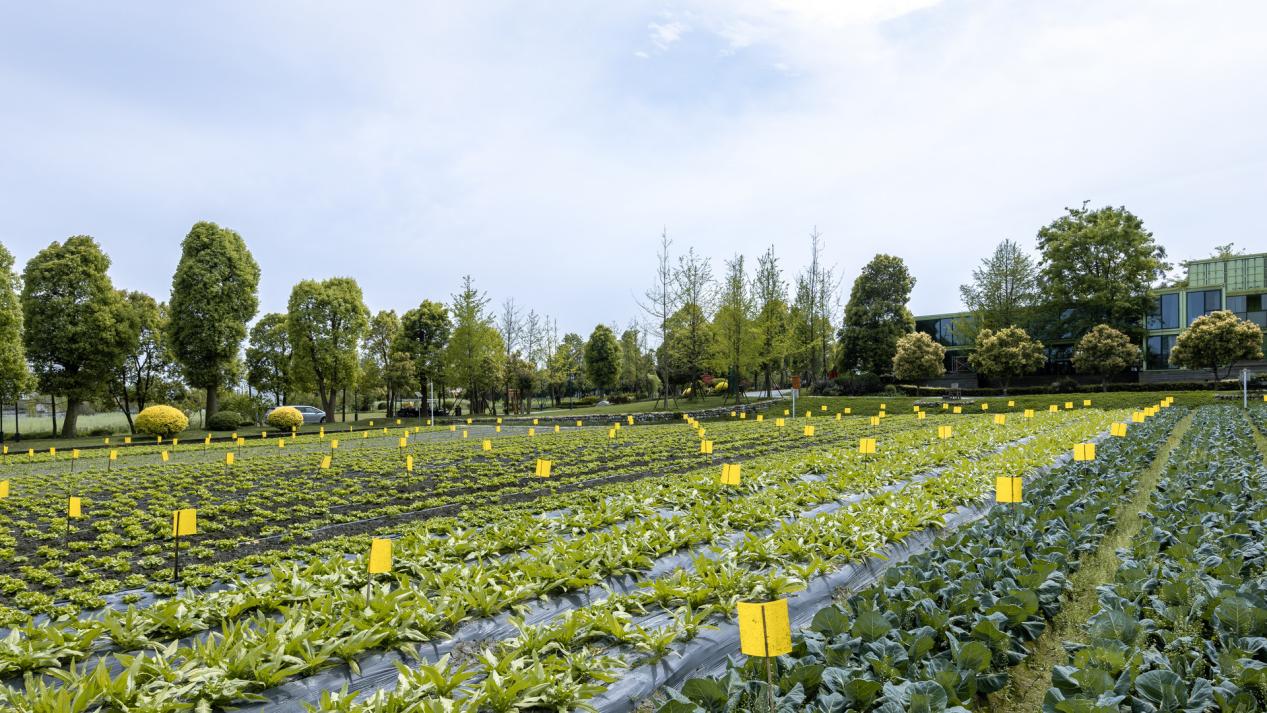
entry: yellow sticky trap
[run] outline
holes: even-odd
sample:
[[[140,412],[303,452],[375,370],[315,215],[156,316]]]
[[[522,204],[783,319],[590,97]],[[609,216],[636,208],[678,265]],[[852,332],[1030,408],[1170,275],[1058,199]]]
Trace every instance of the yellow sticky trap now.
[[[723,464],[719,483],[726,485],[740,485],[740,464]]]
[[[412,473],[414,469],[414,459],[412,455],[406,455],[405,468],[407,472]]]
[[[1117,437],[1125,437],[1127,434],[1128,424],[1121,422],[1116,422],[1111,425],[1110,431],[1112,436]]]
[[[499,425],[503,423],[503,419],[500,417],[499,416],[496,420],[496,424],[500,424]]]
[[[285,448],[285,439],[283,438],[279,438],[277,444],[279,449],[280,448]]]
[[[68,517],[73,518],[78,518],[82,517],[81,502],[81,498],[71,496],[68,501]]]
[[[984,411],[988,410],[989,406],[989,404],[985,402],[984,402],[980,404],[981,410]]]
[[[132,440],[131,436],[125,436],[124,439],[124,443],[127,444],[131,444]]]
[[[1135,411],[1132,415],[1132,422],[1137,423],[1141,423],[1145,422],[1146,416],[1144,412],[1140,411]]]
[[[886,408],[886,403],[880,403],[879,406],[879,410],[885,410]]]
[[[1092,461],[1096,459],[1095,443],[1081,443],[1074,446],[1074,461]]]
[[[387,435],[388,433],[388,429],[387,427],[383,427],[382,430],[383,435]]]
[[[922,411],[921,411],[916,414],[917,421],[918,420],[925,420],[926,418],[926,412]]]
[[[825,404],[820,406],[821,411],[826,412],[828,409],[827,404],[826,406]]]
[[[948,408],[948,404],[944,403],[941,404],[941,409],[943,410],[947,410]]]
[[[77,449],[72,449],[72,459],[78,459],[80,455],[79,449],[75,448]]]
[[[737,415],[737,411],[732,410],[730,413],[730,417],[732,418],[736,418],[738,414]]]
[[[955,414],[961,414],[962,412],[962,407],[958,406],[954,406],[952,412]]]
[[[535,418],[531,421],[534,426],[539,425],[539,419]]]
[[[554,427],[554,431],[555,433],[559,433],[561,432],[561,428],[557,423]]]
[[[859,441],[858,453],[863,454],[872,454],[876,453],[876,439],[872,438],[861,438]]]
[[[156,443],[160,444],[163,442],[163,438],[160,434],[160,436],[157,436],[157,438]]]
[[[487,452],[492,450],[492,441],[488,439],[484,439],[482,443],[482,450]]]
[[[776,421],[776,427],[783,427],[785,424],[785,419],[783,418],[777,418]]]
[[[917,413],[921,411],[920,406],[918,405],[913,405],[913,412]]]
[[[746,411],[744,412],[740,412],[739,416],[740,420],[746,420],[748,415]]]
[[[338,449],[339,445],[339,440],[337,439],[331,439],[330,444],[331,449],[334,450]]]
[[[937,432],[938,438],[943,440],[951,438],[953,435],[953,428],[950,426],[939,426]]]
[[[401,419],[396,419],[395,422],[396,425],[401,425]]]
[[[211,437],[212,436],[208,435],[204,437],[204,445],[210,445],[211,441]]]
[[[7,445],[3,445],[5,446],[0,447],[1,450],[2,448],[3,455],[7,456],[9,452],[9,448]]]
[[[784,409],[783,415],[786,416],[784,417],[790,416],[790,409]]]
[[[368,574],[378,574],[387,573],[392,570],[392,541],[388,539],[378,538],[372,539],[368,564]]]
[[[1033,409],[1025,409],[1023,416],[1024,418],[1029,419],[1033,418],[1035,413]]]
[[[322,457],[320,463],[319,468],[323,470],[330,469],[332,460],[330,455],[326,455]]]
[[[113,449],[109,451],[109,460],[113,461],[117,461],[118,457],[118,451]]]
[[[810,425],[806,425],[803,432],[805,437],[813,437],[815,434],[815,427]]]
[[[996,478],[996,502],[1003,503],[1017,503],[1022,502],[1022,479],[1018,477],[1005,477],[1001,476]]]
[[[10,483],[7,479],[0,482],[0,499],[8,498],[10,491]]]
[[[837,421],[841,421],[843,416],[842,413],[838,412],[835,415],[835,420]]]
[[[1006,416],[1003,414],[996,414],[994,417],[994,423],[998,425],[1006,425]]]
[[[807,410],[805,414],[805,417],[808,418],[812,418],[812,411]]]
[[[451,433],[456,431],[456,425],[450,425],[449,429]]]
[[[325,437],[325,433],[324,426],[320,426],[319,429],[319,435],[322,439],[323,438]]]
[[[407,437],[399,437],[399,448],[403,449],[407,447]]]
[[[1073,402],[1067,402],[1069,401],[1065,402],[1064,407],[1067,410],[1071,410],[1073,407]]]
[[[535,477],[550,477],[552,469],[552,461],[545,459],[537,459],[534,474]]]
[[[869,425],[874,427],[880,425],[880,416],[873,416],[869,418]]]
[[[528,427],[527,435],[530,437],[535,437],[535,428],[530,427],[529,429]]]
[[[50,447],[49,449],[49,453],[50,455],[55,457],[57,452],[56,447]]]
[[[882,419],[886,417],[887,415],[888,414],[884,411],[882,410],[878,412],[878,418]]]
[[[1015,405],[1015,401],[1010,399],[1007,403],[1008,408],[1009,407],[1014,407]]]
[[[764,420],[764,415],[759,413],[756,417],[756,421],[761,422],[765,421]],[[1265,400],[1267,400],[1267,397],[1265,397]]]
[[[713,441],[709,440],[702,440],[700,443],[700,454],[707,454],[711,455],[714,451],[714,445]]]
[[[470,425],[473,423],[473,419],[471,418],[467,418],[466,420],[466,424],[469,425]],[[372,426],[372,421],[371,424]]]
[[[787,601],[782,599],[764,603],[738,602],[738,615],[742,653],[749,656],[774,657],[790,653],[792,646]]]
[[[173,439],[172,437],[172,445],[173,447],[177,446],[179,442],[179,438],[174,437]]]
[[[186,508],[173,511],[172,516],[172,537],[196,535],[197,531],[196,508]]]
[[[226,452],[226,465],[233,465],[235,458],[235,454],[232,452]]]
[[[267,431],[262,431],[261,434],[261,440],[263,440],[267,439]]]
[[[168,462],[170,457],[169,452],[165,450],[161,452],[161,458],[162,462]]]
[[[1089,399],[1085,399],[1081,402],[1084,407],[1089,407],[1092,405],[1092,401]]]
[[[497,433],[501,433],[502,431],[502,426],[498,425],[499,426],[495,426],[495,432]]]
[[[466,440],[469,436],[469,434],[468,430],[464,429],[463,429],[461,433],[462,433],[462,438]]]
[[[583,422],[584,421],[580,420],[575,421],[576,427],[580,428],[583,427]]]
[[[1049,407],[1049,412],[1057,412],[1059,411],[1059,407],[1055,404],[1051,404]]]
[[[608,435],[609,439],[615,439],[616,435],[616,429],[613,428],[608,430]]]

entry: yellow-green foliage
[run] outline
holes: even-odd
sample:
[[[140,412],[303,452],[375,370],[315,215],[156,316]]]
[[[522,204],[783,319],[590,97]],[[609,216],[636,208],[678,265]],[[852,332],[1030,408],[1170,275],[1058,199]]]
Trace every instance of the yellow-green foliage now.
[[[173,407],[164,405],[149,406],[141,411],[135,419],[136,430],[143,433],[159,436],[172,436],[185,430],[188,426],[188,418],[179,410]]]
[[[724,379],[716,379],[712,384],[712,392],[716,395],[725,394],[728,390],[728,380]]]
[[[299,427],[303,424],[303,416],[297,409],[288,406],[284,406],[276,409],[269,413],[266,420],[269,425],[279,429],[288,430]]]

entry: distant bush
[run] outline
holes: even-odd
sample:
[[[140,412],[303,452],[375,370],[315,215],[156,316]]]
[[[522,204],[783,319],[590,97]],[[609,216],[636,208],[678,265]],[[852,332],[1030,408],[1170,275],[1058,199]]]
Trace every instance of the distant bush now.
[[[174,407],[163,405],[149,406],[136,416],[134,423],[137,431],[145,434],[169,437],[184,431],[188,428],[188,419],[184,413]]]
[[[837,377],[834,382],[841,388],[841,395],[852,396],[872,394],[880,392],[883,386],[881,379],[877,375],[865,372],[860,374],[848,374]]]
[[[114,431],[111,427],[99,426],[90,429],[87,431],[87,435],[101,437],[112,435]]]
[[[727,393],[729,386],[728,379],[715,379],[711,386],[711,390],[714,395],[721,395]]]
[[[284,406],[273,410],[268,415],[266,420],[270,426],[284,430],[291,430],[297,428],[303,424],[303,416],[297,409],[288,406]]]
[[[836,380],[826,379],[822,379],[814,382],[811,388],[811,394],[818,396],[841,396],[845,394],[844,390]]]
[[[212,431],[234,431],[242,422],[242,416],[235,411],[226,410],[222,410],[209,417],[206,422],[206,429]]]

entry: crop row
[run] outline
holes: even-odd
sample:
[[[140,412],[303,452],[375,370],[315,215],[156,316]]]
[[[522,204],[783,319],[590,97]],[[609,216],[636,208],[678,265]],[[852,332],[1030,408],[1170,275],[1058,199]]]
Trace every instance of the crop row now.
[[[1145,525],[1124,552],[1113,582],[1099,589],[1099,609],[1085,624],[1085,640],[1065,645],[1073,651],[1070,664],[1055,666],[1044,704],[1044,711],[1138,711],[1183,710],[1259,711],[1267,709],[1267,469],[1243,411],[1228,407],[1208,407],[1199,411],[1182,445],[1174,451],[1152,501]]]
[[[223,705],[276,683],[275,670],[284,669],[283,679],[342,661],[353,661],[360,652],[386,648],[411,649],[416,643],[442,636],[469,616],[487,616],[515,604],[585,586],[602,577],[640,570],[649,558],[711,540],[734,529],[764,527],[811,504],[813,499],[832,499],[854,479],[853,490],[899,476],[903,462],[922,469],[918,450],[896,447],[883,456],[892,459],[891,470],[878,465],[867,470],[842,447],[837,458],[818,461],[838,467],[824,483],[806,483],[788,471],[752,472],[741,496],[723,491],[710,481],[715,475],[635,484],[677,494],[687,511],[677,518],[655,518],[652,524],[635,523],[570,539],[565,546],[544,546],[511,559],[436,567],[428,555],[441,539],[429,534],[403,538],[391,588],[374,587],[367,602],[363,561],[330,560],[276,572],[269,580],[245,581],[228,591],[182,597],[152,608],[108,615],[101,621],[54,627],[28,627],[10,636],[22,654],[5,663],[9,670],[49,670],[67,684],[49,688],[48,696],[69,687],[82,690],[105,675],[64,664],[82,656],[102,636],[117,649],[141,648],[139,657],[112,655],[95,664],[103,671],[140,660],[162,674],[124,673],[149,698],[171,695],[180,700],[200,700],[206,705]],[[1103,414],[1048,419],[1039,429],[1061,431],[1060,442],[1103,426]],[[219,621],[221,629],[185,647],[157,643],[204,630]],[[45,694],[38,676],[14,700],[36,700]],[[61,632],[73,645],[61,647],[48,632],[51,628]],[[311,647],[316,640],[323,644],[300,655],[292,647]],[[982,429],[998,438],[1003,427]],[[294,627],[301,627],[306,636],[296,637]]]
[[[1024,503],[992,509],[986,517],[937,541],[929,550],[885,571],[879,581],[816,613],[809,628],[796,636],[792,652],[773,661],[772,687],[762,661],[751,658],[719,678],[690,680],[659,709],[664,713],[752,709],[773,700],[780,710],[942,710],[980,707],[984,695],[1002,689],[1008,681],[1008,670],[1028,656],[1027,644],[1037,638],[1063,605],[1062,596],[1082,554],[1093,550],[1114,524],[1112,509],[1131,488],[1137,475],[1149,466],[1179,414],[1172,409],[1147,423],[1134,426],[1126,437],[1101,444],[1095,462],[1069,462],[1025,487]]]

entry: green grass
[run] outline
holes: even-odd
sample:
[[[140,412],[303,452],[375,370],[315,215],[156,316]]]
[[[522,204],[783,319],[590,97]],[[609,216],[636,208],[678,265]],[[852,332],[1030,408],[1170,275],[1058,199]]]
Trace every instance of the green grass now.
[[[1141,407],[1155,403],[1165,396],[1174,396],[1176,405],[1195,406],[1214,403],[1214,391],[1169,391],[1165,392],[1086,392],[1073,394],[976,397],[962,405],[964,412],[979,412],[981,403],[986,403],[990,412],[1010,412],[1028,409],[1047,409],[1052,403],[1063,409],[1065,402],[1072,402],[1075,408],[1083,408],[1083,401],[1090,399],[1093,408],[1104,408],[1108,409]],[[932,402],[941,403],[939,399],[902,396],[818,397],[810,396],[797,399],[797,413],[802,416],[807,409],[819,415],[825,412],[820,407],[827,406],[825,413],[833,414],[847,407],[851,408],[853,415],[876,415],[883,403],[888,414],[909,413],[917,402]],[[790,409],[790,400],[779,407]],[[1015,403],[1011,408],[1007,406],[1009,399]],[[927,406],[925,410],[940,406]]]
[[[632,403],[582,407],[574,408],[547,409],[533,412],[533,416],[558,416],[594,414],[628,414],[664,411],[695,411],[718,407],[735,403],[732,399],[728,404],[724,396],[711,396],[695,400],[680,397],[675,401],[671,399],[667,408],[662,400],[658,403],[653,400],[638,401]],[[751,402],[765,400],[748,398],[743,402]]]

